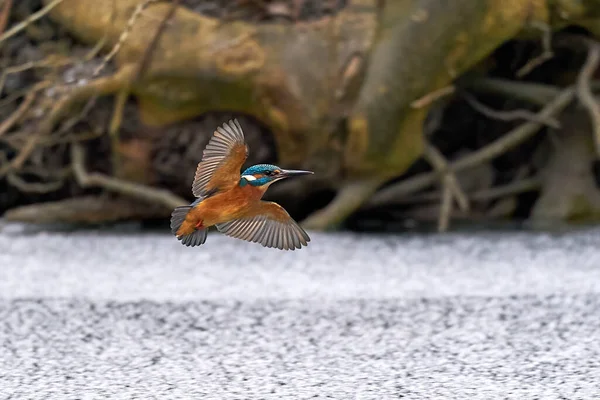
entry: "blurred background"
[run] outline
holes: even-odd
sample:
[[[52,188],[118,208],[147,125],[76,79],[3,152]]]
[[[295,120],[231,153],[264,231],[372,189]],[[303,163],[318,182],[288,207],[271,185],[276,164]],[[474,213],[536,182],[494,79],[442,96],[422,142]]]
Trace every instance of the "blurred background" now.
[[[600,214],[600,109],[596,99],[600,6],[593,1],[466,1],[438,2],[398,0],[181,0],[177,1],[103,0],[3,0],[0,9],[0,212],[6,221],[103,225],[126,221],[166,230],[172,207],[192,201],[191,182],[204,147],[216,127],[234,116],[240,120],[251,150],[246,164],[267,163],[316,171],[314,177],[275,184],[265,197],[280,202],[301,224],[313,230],[402,231],[445,231],[452,229],[547,227],[596,223]]]
[[[325,398],[348,399],[597,399],[600,373],[600,254],[598,247],[600,212],[600,43],[600,0],[0,0],[0,399],[134,398],[153,399],[276,399]],[[186,248],[169,232],[171,210],[194,200],[191,188],[197,164],[214,130],[233,117],[240,122],[250,149],[246,164],[274,163],[285,169],[310,169],[315,175],[276,182],[264,197],[281,203],[312,237],[308,247],[295,251],[280,251],[211,232],[204,246]]]

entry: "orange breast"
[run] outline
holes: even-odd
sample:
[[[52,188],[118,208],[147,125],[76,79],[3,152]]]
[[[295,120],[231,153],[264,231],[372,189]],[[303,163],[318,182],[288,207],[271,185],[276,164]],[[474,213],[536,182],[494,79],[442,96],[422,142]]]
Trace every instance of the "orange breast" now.
[[[250,185],[242,187],[236,186],[228,191],[214,195],[201,202],[197,207],[192,210],[195,218],[202,220],[205,227],[243,217],[246,212],[255,204],[259,201],[264,193],[263,188],[254,187]]]

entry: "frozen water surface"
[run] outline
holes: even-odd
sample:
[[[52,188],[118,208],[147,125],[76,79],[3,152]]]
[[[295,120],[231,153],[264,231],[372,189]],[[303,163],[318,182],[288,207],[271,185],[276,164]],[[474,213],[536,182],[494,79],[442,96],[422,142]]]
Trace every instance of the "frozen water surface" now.
[[[211,233],[204,247],[188,249],[168,234],[149,233],[65,232],[22,232],[18,226],[4,226],[0,238],[0,399],[293,399],[316,398],[353,399],[553,399],[594,399],[600,391],[600,229],[557,235],[537,233],[484,233],[435,236],[332,234],[311,233],[310,247],[294,252],[281,252]]]

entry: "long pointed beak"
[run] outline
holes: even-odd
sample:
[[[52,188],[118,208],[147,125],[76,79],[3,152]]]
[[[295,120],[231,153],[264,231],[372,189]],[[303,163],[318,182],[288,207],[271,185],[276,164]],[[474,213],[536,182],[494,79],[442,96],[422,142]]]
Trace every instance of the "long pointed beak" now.
[[[299,170],[282,170],[280,174],[281,177],[286,178],[299,176],[306,175],[314,174],[315,173],[311,171]]]

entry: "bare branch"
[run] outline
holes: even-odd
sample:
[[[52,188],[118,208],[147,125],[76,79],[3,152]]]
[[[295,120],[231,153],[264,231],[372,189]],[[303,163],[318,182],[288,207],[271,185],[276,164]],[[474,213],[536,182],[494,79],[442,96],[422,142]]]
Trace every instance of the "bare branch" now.
[[[561,124],[554,118],[541,119],[533,112],[523,109],[504,111],[495,110],[490,108],[478,101],[475,97],[468,93],[464,92],[460,94],[467,102],[472,107],[477,111],[489,118],[504,121],[511,121],[519,119],[523,119],[529,121],[539,122],[552,128],[559,129]]]
[[[443,232],[447,231],[452,212],[452,191],[450,181],[450,176],[452,176],[448,174],[444,176],[443,181],[442,198],[439,215],[438,224],[438,232]]]
[[[450,85],[431,92],[416,100],[411,103],[411,107],[417,109],[422,108],[429,105],[439,99],[446,96],[455,93],[455,85]]]
[[[4,135],[10,128],[21,120],[21,119],[29,109],[37,96],[37,91],[31,91],[25,98],[14,113],[1,123],[0,124],[0,137]]]
[[[9,19],[10,13],[12,6],[12,0],[7,0],[2,4],[0,4],[2,8],[0,12],[0,33],[4,32],[4,30]]]
[[[6,176],[8,183],[25,193],[48,193],[53,192],[61,188],[64,184],[64,180],[60,180],[53,182],[35,183],[27,182],[14,172],[10,172]]]
[[[33,14],[1,35],[0,36],[0,45],[7,39],[15,35],[25,29],[29,25],[38,20],[42,18],[47,14],[54,8],[65,0],[55,0],[37,12]]]
[[[582,104],[587,110],[591,119],[596,149],[596,154],[600,157],[600,108],[593,95],[590,84],[591,77],[597,69],[600,61],[600,45],[594,41],[587,41],[589,47],[587,59],[578,76],[577,81],[577,97]]]
[[[29,136],[27,141],[16,157],[9,163],[0,168],[0,177],[5,175],[12,170],[17,170],[22,167],[31,154],[35,149],[39,141],[44,137],[51,134],[53,128],[64,115],[71,109],[73,105],[82,101],[87,100],[97,96],[113,93],[119,90],[131,77],[132,68],[122,68],[114,75],[100,78],[91,82],[86,85],[74,88],[71,92],[65,95],[54,107],[35,132],[35,133]]]
[[[443,154],[433,146],[429,145],[426,145],[424,151],[424,156],[426,159],[440,175],[443,184],[449,186],[452,197],[456,199],[457,203],[462,211],[468,211],[470,207],[468,198],[460,186],[455,174],[449,170],[449,166],[447,161]]]
[[[526,75],[539,66],[553,57],[554,57],[554,53],[552,50],[551,40],[552,38],[552,31],[551,27],[547,24],[541,21],[534,21],[530,24],[542,31],[542,53],[538,56],[530,60],[521,68],[517,71],[516,76],[520,78]]]
[[[499,139],[471,154],[450,164],[449,169],[455,172],[475,166],[492,159],[500,155],[523,142],[537,132],[542,125],[541,123],[534,121],[529,121],[515,128]],[[430,172],[413,177],[383,189],[376,193],[369,201],[366,206],[371,207],[387,204],[392,204],[396,202],[396,199],[425,188],[434,182],[437,176],[437,172]],[[545,118],[556,115],[571,103],[575,95],[575,91],[573,87],[568,87],[538,113],[538,117]]]
[[[116,43],[108,54],[104,57],[103,61],[96,69],[93,74],[94,77],[98,75],[106,66],[112,59],[120,49],[123,45],[127,39],[135,23],[145,8],[152,3],[153,3],[159,0],[145,0],[136,7],[128,21],[126,26]]]
[[[540,178],[535,177],[518,180],[507,184],[475,191],[467,194],[470,201],[473,202],[488,201],[532,191],[539,190],[542,184]],[[415,195],[398,199],[395,203],[404,205],[438,202],[442,200],[442,192],[438,190]]]
[[[80,144],[73,143],[71,147],[71,152],[73,171],[75,177],[78,183],[83,187],[99,187],[109,191],[136,198],[147,201],[151,203],[158,204],[170,209],[180,206],[188,204],[186,200],[179,197],[167,190],[157,189],[147,186],[111,177],[98,173],[88,173],[85,168],[85,153]]]

